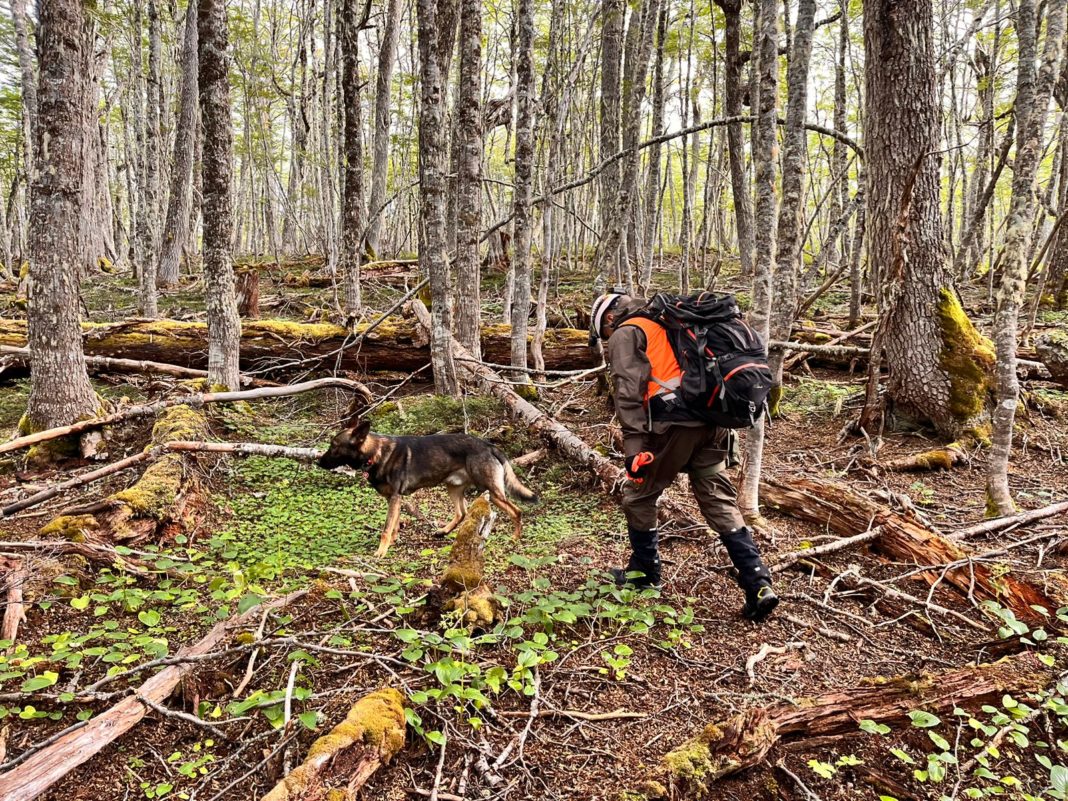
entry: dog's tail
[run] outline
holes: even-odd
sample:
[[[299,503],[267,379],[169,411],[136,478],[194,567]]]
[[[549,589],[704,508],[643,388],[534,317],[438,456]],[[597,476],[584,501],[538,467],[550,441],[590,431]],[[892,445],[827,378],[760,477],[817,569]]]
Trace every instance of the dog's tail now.
[[[502,464],[504,469],[504,479],[505,487],[509,494],[521,501],[528,503],[538,503],[539,499],[538,494],[527,487],[518,479],[510,462],[504,454],[495,448],[494,454]]]

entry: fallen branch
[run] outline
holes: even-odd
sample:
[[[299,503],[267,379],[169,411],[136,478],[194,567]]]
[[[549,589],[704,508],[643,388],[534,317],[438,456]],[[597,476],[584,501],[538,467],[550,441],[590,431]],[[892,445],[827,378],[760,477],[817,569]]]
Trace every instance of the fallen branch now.
[[[1034,607],[1052,610],[1062,605],[1042,588],[1009,574],[997,575],[989,566],[971,560],[970,555],[955,543],[939,535],[914,518],[896,512],[840,483],[793,476],[788,484],[769,478],[761,482],[761,497],[770,506],[785,514],[826,527],[842,536],[851,536],[877,528],[881,529],[881,535],[872,541],[875,548],[891,558],[926,568],[920,575],[932,586],[943,579],[969,597],[992,600],[1011,610],[1021,619],[1034,622],[1047,621]],[[930,565],[958,565],[940,572]]]
[[[781,655],[785,654],[790,650],[803,650],[806,646],[805,642],[788,642],[781,646],[773,646],[767,643],[763,643],[758,651],[746,659],[746,673],[749,679],[750,686],[756,682],[755,670],[755,666],[766,659],[769,655]]]
[[[844,550],[860,544],[870,542],[878,538],[883,532],[882,527],[876,527],[857,535],[843,538],[822,545],[796,551],[782,556],[771,568],[772,572],[779,572],[788,568],[800,561]]]
[[[28,572],[23,561],[19,559],[6,559],[3,566],[7,590],[6,597],[6,607],[0,632],[0,639],[13,642],[17,639],[19,625],[26,620],[23,593],[23,589],[28,577]]]
[[[884,469],[896,472],[919,472],[943,470],[947,470],[959,464],[968,462],[968,455],[958,443],[951,444],[916,454],[887,461],[881,465]]]
[[[338,388],[347,389],[362,395],[369,401],[373,399],[372,393],[361,382],[343,378],[324,378],[292,385],[260,388],[251,390],[196,393],[164,399],[153,403],[130,406],[108,415],[38,432],[11,440],[0,444],[0,454],[27,448],[38,444],[138,418],[153,416],[166,409],[177,406],[186,406],[197,408],[216,403],[229,403],[285,397],[325,388]]]
[[[120,554],[115,548],[102,544],[61,540],[29,540],[25,541],[0,541],[0,552],[32,552],[44,555],[75,555],[109,567],[118,564],[126,571],[140,575],[147,575],[153,571],[144,562],[129,555]]]
[[[1024,512],[1010,516],[991,519],[957,531],[949,535],[950,539],[961,540],[971,537],[1026,525],[1068,512],[1068,501],[1063,501],[1038,509]]]
[[[715,781],[761,763],[776,744],[787,738],[804,739],[844,735],[857,732],[859,720],[872,719],[884,724],[903,723],[911,710],[924,709],[938,715],[999,699],[1006,693],[1015,695],[1045,688],[1056,675],[1030,650],[990,664],[970,666],[938,674],[908,675],[829,692],[792,702],[781,702],[763,707],[749,708],[723,721],[709,724],[704,730],[664,757],[661,765],[643,789],[646,798],[716,798]]]
[[[136,697],[128,697],[91,720],[84,726],[69,733],[22,763],[0,775],[0,797],[8,801],[32,801],[72,770],[90,759],[142,720],[149,708]],[[136,691],[136,695],[160,704],[192,670],[191,664],[169,666],[147,680]],[[180,650],[177,656],[193,656],[209,652],[235,628],[244,626],[263,609],[255,607],[214,626],[201,640]],[[275,609],[286,605],[305,595],[308,591],[302,590],[269,602],[265,608]]]
[[[355,799],[359,790],[380,766],[388,763],[404,745],[406,729],[403,695],[395,689],[384,688],[361,698],[351,709],[344,720],[312,744],[304,761],[263,797],[261,801],[295,801],[312,798],[332,798]],[[330,789],[344,786],[344,792],[335,795]]]

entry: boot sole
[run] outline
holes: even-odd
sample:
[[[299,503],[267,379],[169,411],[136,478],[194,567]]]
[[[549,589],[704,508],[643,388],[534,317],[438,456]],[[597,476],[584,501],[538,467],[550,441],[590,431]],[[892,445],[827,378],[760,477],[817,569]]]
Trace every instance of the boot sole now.
[[[773,596],[758,603],[757,608],[750,613],[743,613],[746,619],[755,622],[762,622],[773,612],[778,605],[780,600],[777,596]]]

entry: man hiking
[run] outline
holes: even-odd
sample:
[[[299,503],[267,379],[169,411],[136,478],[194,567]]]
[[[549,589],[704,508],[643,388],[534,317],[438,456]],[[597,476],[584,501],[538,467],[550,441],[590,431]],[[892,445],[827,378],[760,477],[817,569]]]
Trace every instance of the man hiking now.
[[[658,551],[657,500],[679,473],[686,472],[703,516],[718,535],[738,573],[738,581],[746,596],[742,613],[748,620],[763,621],[779,603],[771,585],[771,576],[736,503],[736,490],[725,474],[733,431],[714,425],[685,406],[677,396],[684,376],[664,326],[638,312],[646,308],[645,300],[611,292],[596,298],[591,313],[591,341],[601,338],[606,342],[606,357],[613,379],[615,409],[622,427],[626,470],[629,480],[623,490],[623,506],[632,553],[625,569],[612,569],[618,585],[630,581],[636,587],[661,586],[661,564]],[[628,578],[626,574],[637,572],[642,576]]]

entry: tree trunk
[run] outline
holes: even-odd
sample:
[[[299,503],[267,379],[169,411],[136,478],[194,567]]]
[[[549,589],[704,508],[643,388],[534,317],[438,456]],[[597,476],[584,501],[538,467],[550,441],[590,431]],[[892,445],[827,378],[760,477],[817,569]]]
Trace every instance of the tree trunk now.
[[[479,245],[482,221],[482,186],[483,124],[480,98],[482,63],[482,8],[479,0],[461,0],[460,17],[460,55],[458,96],[456,103],[458,115],[456,130],[458,152],[456,253],[457,281],[456,333],[458,341],[477,359],[482,357],[479,331],[481,318]]]
[[[353,321],[360,312],[361,304],[360,268],[364,213],[363,204],[363,166],[361,132],[361,98],[358,68],[358,40],[363,21],[359,19],[359,0],[342,0],[339,10],[338,26],[340,37],[342,64],[343,133],[344,147],[342,162],[341,245],[340,260],[343,288],[343,312],[347,321]]]
[[[655,249],[654,243],[661,206],[661,144],[656,144],[649,148],[644,208],[645,214],[643,242],[644,248],[638,289],[640,294],[647,294],[652,283],[653,260]],[[656,55],[654,65],[652,111],[653,115],[652,130],[652,139],[661,136],[664,131],[665,98],[664,73],[664,56],[668,10],[665,3],[659,11],[657,28]]]
[[[175,287],[179,281],[180,257],[188,239],[192,193],[193,163],[199,100],[198,75],[197,2],[188,2],[184,26],[181,62],[181,83],[180,108],[174,140],[172,169],[165,224],[160,243],[160,258],[156,276],[157,284],[162,287]]]
[[[228,38],[225,0],[198,0],[198,38],[200,105],[203,126],[203,248],[207,314],[209,383],[233,389],[239,388],[239,354],[241,327],[237,309],[234,274],[232,264],[233,207],[231,188],[233,148],[229,78]]]
[[[930,0],[876,0],[865,9],[866,155],[866,219],[870,271],[879,302],[881,318],[870,371],[869,398],[874,399],[880,350],[885,352],[889,376],[887,394],[898,411],[932,423],[940,434],[951,439],[983,422],[987,412],[987,391],[993,354],[989,343],[976,331],[959,302],[947,264],[939,199],[940,117],[933,47],[933,12]],[[861,423],[870,434],[877,435],[881,427],[878,402],[868,403]]]
[[[771,281],[775,258],[777,231],[776,164],[777,160],[778,35],[777,3],[773,0],[760,0],[757,10],[760,16],[760,27],[757,41],[759,82],[759,109],[753,137],[753,157],[756,175],[755,232],[755,253],[750,324],[765,341],[769,340],[772,297]],[[762,417],[746,434],[742,484],[739,496],[739,507],[746,520],[758,525],[763,522],[759,510],[759,487],[764,441],[764,425]]]
[[[1034,71],[1037,25],[1034,0],[1020,0],[1017,7],[1017,26],[1019,45],[1019,62],[1015,109],[1017,138],[1010,205],[1006,227],[1001,279],[994,324],[996,351],[995,387],[997,403],[993,417],[992,447],[988,463],[987,490],[988,511],[997,516],[1012,514],[1015,510],[1008,482],[1008,465],[1011,453],[1015,415],[1020,393],[1016,367],[1019,310],[1023,300],[1028,274],[1031,235],[1035,212],[1035,181],[1042,150],[1047,111],[1055,79],[1059,73],[1065,27],[1066,0],[1050,0],[1047,7],[1047,30],[1041,66],[1036,78]]]
[[[620,150],[621,69],[623,28],[627,5],[623,0],[604,0],[601,16],[601,51],[599,113],[600,117],[599,150],[601,160],[609,158]],[[611,226],[619,180],[619,162],[614,162],[601,173],[599,185],[600,203],[600,230],[602,237]]]
[[[807,133],[804,127],[808,101],[808,79],[816,0],[800,0],[787,73],[787,100],[786,123],[783,136],[785,149],[782,161],[782,195],[777,228],[777,252],[774,273],[774,286],[771,307],[770,333],[771,339],[784,339],[790,337],[797,308],[797,291],[804,232],[806,170],[808,158]],[[776,348],[769,351],[769,363],[773,377],[772,394],[769,401],[772,412],[776,413],[782,389],[784,350]]]
[[[9,4],[11,11],[21,78],[22,126],[24,157],[24,172],[30,177],[28,184],[33,180],[35,164],[34,151],[36,136],[38,100],[33,48],[30,41],[30,21],[26,12],[26,0],[10,0]]]
[[[527,369],[527,334],[531,303],[531,285],[533,237],[533,184],[535,93],[533,0],[517,0],[516,18],[517,32],[517,74],[516,97],[517,111],[515,141],[514,240],[514,279],[511,312],[513,343],[511,363],[514,368]],[[528,373],[517,372],[514,379],[528,384],[530,380]]]
[[[391,82],[397,55],[401,18],[404,6],[401,0],[389,0],[379,53],[376,75],[376,83],[372,172],[369,204],[368,208],[369,220],[366,238],[373,252],[377,255],[380,249],[380,233],[383,219],[382,208],[385,203],[389,161]]]
[[[420,61],[419,157],[420,197],[419,252],[421,268],[430,281],[433,323],[431,331],[431,353],[436,393],[446,395],[457,395],[458,387],[451,346],[450,272],[446,244],[446,180],[445,169],[447,154],[445,139],[446,121],[442,59],[439,50],[440,25],[447,22],[440,18],[437,0],[417,0],[418,42]]]
[[[30,288],[27,312],[28,340],[31,356],[31,388],[23,433],[75,422],[79,417],[93,416],[99,406],[85,368],[79,324],[79,276],[84,257],[81,222],[89,210],[82,193],[88,138],[95,129],[90,101],[92,94],[86,62],[91,57],[87,29],[89,25],[81,0],[42,0],[39,5],[38,32],[38,61],[41,79],[37,99],[37,139],[34,149],[38,157],[33,181],[29,235]]]

